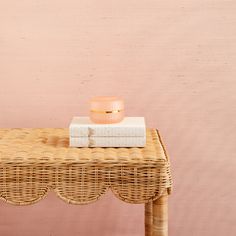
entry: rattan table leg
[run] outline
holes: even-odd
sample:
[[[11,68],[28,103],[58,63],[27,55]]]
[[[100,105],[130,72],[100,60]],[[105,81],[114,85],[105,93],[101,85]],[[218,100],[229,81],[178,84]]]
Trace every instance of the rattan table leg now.
[[[167,192],[159,198],[153,202],[153,221],[152,232],[152,236],[168,236],[168,196]]]
[[[147,203],[145,205],[145,236],[152,236],[152,231],[153,219],[153,215],[152,211],[153,207],[153,203],[151,202]]]

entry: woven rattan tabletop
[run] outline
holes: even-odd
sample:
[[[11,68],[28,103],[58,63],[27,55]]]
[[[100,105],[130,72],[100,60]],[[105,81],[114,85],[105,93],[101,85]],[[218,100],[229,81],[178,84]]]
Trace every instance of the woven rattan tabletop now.
[[[169,161],[164,147],[159,134],[155,129],[147,129],[147,143],[145,148],[69,148],[69,133],[68,129],[58,128],[44,128],[42,129],[0,129],[0,197],[7,202],[18,205],[34,203],[44,197],[49,190],[53,189],[58,195],[62,199],[70,203],[79,204],[85,204],[96,200],[110,188],[118,198],[124,201],[132,203],[145,203],[158,198],[164,190],[171,188],[171,177],[169,169]]]

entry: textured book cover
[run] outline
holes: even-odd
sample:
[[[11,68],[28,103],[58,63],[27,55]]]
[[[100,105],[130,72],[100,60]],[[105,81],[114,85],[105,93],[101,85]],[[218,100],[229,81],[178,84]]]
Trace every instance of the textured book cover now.
[[[142,136],[144,137],[70,137],[70,146],[73,147],[144,147],[146,143],[146,136]]]
[[[110,137],[110,136],[115,137],[145,137],[146,135],[146,129],[144,117],[125,117],[124,120],[118,123],[112,124],[97,124],[92,122],[89,117],[74,117],[71,122],[69,128],[71,137]]]

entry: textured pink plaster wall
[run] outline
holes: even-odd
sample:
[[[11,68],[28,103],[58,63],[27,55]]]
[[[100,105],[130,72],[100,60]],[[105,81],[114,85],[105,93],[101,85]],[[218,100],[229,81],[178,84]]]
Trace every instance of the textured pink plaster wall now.
[[[225,235],[230,236],[236,235],[236,202],[236,124],[236,0],[181,0],[177,1],[141,0],[112,1],[70,0],[22,0],[1,0],[0,5],[0,127],[67,127],[72,115],[87,115],[87,100],[94,95],[121,95],[126,99],[127,115],[134,116],[145,116],[149,127],[157,127],[161,132],[171,157],[174,182],[174,190],[170,200],[170,235],[215,236]],[[143,205],[128,205],[108,195],[98,202],[89,206],[68,206],[51,194],[47,198],[35,205],[26,207],[16,207],[0,202],[0,236],[64,236],[68,235],[95,236],[143,236]]]

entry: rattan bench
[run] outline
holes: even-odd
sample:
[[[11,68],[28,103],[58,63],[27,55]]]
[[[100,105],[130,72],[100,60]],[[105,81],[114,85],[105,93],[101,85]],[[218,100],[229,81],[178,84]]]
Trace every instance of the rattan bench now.
[[[145,204],[145,236],[166,236],[168,233],[168,211],[167,206],[168,194],[170,194],[172,182],[169,167],[169,160],[157,129],[147,129],[147,144],[145,148],[69,148],[69,136],[68,129],[56,128],[44,128],[42,129],[0,129],[0,198],[12,204],[19,205],[33,204],[43,198],[49,190],[53,190],[60,198],[69,203],[74,204],[86,204],[96,201],[109,189],[113,190],[114,195],[125,202],[139,204]]]

